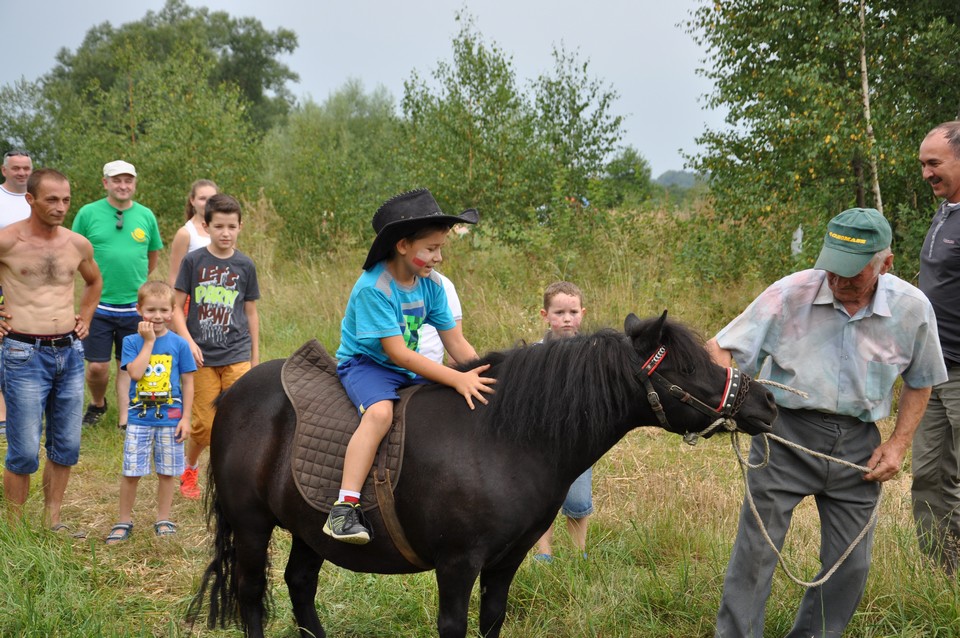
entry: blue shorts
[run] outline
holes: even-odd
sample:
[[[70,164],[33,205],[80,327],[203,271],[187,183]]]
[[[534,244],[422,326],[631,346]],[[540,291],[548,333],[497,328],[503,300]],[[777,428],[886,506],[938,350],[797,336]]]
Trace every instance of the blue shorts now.
[[[110,362],[112,349],[115,353],[115,359],[120,360],[122,352],[122,342],[124,337],[137,333],[141,318],[136,312],[124,314],[103,314],[98,311],[94,315],[89,327],[89,334],[83,341],[84,348],[87,362]]]
[[[365,355],[357,355],[337,365],[337,373],[349,397],[361,416],[371,405],[384,400],[399,400],[397,390],[406,386],[431,383],[428,379],[418,376],[412,378],[405,374],[386,368]]]
[[[561,509],[561,513],[570,518],[581,519],[586,517],[593,513],[592,494],[592,467],[590,467],[574,481],[569,490]]]
[[[184,472],[184,444],[175,440],[176,427],[144,425],[131,423],[127,425],[124,447],[122,474],[129,477],[139,477],[151,474],[151,457],[157,475],[178,476]]]
[[[39,452],[44,419],[46,423],[45,449],[47,458],[60,465],[73,466],[78,462],[81,438],[81,422],[84,403],[84,352],[82,342],[74,337],[72,345],[60,346],[39,346],[7,338],[2,341],[0,353],[3,363],[0,373],[0,386],[7,403],[7,449],[5,467],[12,473],[24,475],[36,472],[39,467]]]

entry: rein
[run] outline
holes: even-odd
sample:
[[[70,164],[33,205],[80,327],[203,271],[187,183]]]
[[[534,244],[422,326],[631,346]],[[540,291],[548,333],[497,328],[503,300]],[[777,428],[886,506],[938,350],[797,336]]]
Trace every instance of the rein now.
[[[764,457],[760,463],[752,464],[741,453],[737,431],[731,431],[731,442],[740,466],[745,488],[745,498],[764,539],[775,554],[780,565],[789,579],[796,584],[806,588],[818,587],[826,582],[840,567],[878,521],[881,499],[879,494],[873,512],[862,530],[829,570],[820,578],[814,581],[807,582],[794,575],[787,565],[785,559],[768,533],[753,499],[746,473],[752,469],[760,469],[766,466],[769,460],[769,440],[773,439],[780,443],[819,458],[868,473],[869,468],[811,450],[771,433],[763,433]]]
[[[691,395],[656,372],[668,352],[662,344],[655,353],[649,357],[636,376],[647,392],[647,399],[662,427],[670,430],[667,418],[654,385],[655,383],[672,396],[702,413],[716,418],[712,424],[700,432],[685,432],[682,439],[689,445],[696,445],[700,437],[710,433],[722,426],[731,433],[731,442],[740,466],[745,488],[745,499],[766,542],[776,555],[778,562],[790,580],[805,588],[817,587],[825,583],[845,561],[878,521],[881,500],[879,496],[875,507],[865,526],[831,568],[819,579],[809,582],[800,579],[791,572],[782,554],[768,533],[753,499],[747,478],[748,470],[765,468],[769,460],[769,443],[770,439],[818,458],[869,473],[870,469],[807,448],[771,433],[762,434],[765,450],[763,460],[757,464],[752,464],[743,455],[740,449],[738,432],[734,417],[745,400],[751,379],[732,366],[727,368],[727,380],[723,397],[718,408],[713,408]],[[805,396],[804,392],[767,380],[756,380],[762,384],[769,385]]]

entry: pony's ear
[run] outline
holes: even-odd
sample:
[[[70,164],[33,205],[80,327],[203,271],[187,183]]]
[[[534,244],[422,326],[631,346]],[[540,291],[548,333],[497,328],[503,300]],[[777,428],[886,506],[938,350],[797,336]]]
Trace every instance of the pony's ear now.
[[[652,343],[657,343],[661,341],[663,333],[663,329],[667,316],[667,311],[666,309],[656,322],[644,329],[643,327],[644,323],[632,312],[626,317],[624,326],[625,332],[631,339],[636,340],[642,337]]]
[[[624,324],[624,331],[630,338],[635,338],[638,334],[641,323],[641,320],[632,312],[627,315]]]
[[[658,335],[658,339],[662,337],[663,331],[663,327],[666,321],[668,312],[666,308],[655,325]]]

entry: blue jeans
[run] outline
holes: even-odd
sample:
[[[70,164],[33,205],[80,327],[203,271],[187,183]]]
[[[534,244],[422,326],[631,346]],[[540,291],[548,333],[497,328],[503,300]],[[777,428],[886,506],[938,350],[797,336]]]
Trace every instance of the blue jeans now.
[[[49,460],[64,466],[73,466],[78,462],[81,438],[81,425],[84,395],[84,353],[81,341],[75,338],[72,345],[62,347],[38,346],[5,338],[2,343],[2,368],[0,372],[0,385],[7,404],[7,450],[5,463],[6,469],[15,474],[33,474],[39,467],[39,450],[44,418],[46,416],[46,455]]]
[[[592,467],[590,467],[574,481],[569,490],[561,509],[561,513],[565,516],[575,519],[581,519],[586,517],[593,513],[592,494]]]

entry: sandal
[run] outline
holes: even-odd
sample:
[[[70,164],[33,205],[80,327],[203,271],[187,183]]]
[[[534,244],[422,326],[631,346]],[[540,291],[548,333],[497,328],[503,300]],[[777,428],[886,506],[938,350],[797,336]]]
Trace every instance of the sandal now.
[[[131,536],[134,525],[131,523],[118,523],[111,528],[110,534],[106,537],[105,542],[106,544],[110,545],[126,541]]]
[[[175,535],[177,532],[177,528],[176,524],[168,520],[162,520],[155,522],[154,527],[156,536],[161,537]]]
[[[81,531],[73,531],[71,527],[63,523],[58,523],[49,529],[55,533],[65,533],[73,538],[82,539],[86,538],[86,533]]]

